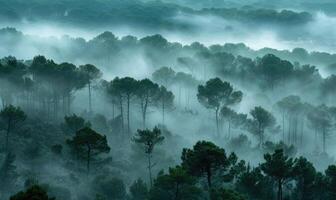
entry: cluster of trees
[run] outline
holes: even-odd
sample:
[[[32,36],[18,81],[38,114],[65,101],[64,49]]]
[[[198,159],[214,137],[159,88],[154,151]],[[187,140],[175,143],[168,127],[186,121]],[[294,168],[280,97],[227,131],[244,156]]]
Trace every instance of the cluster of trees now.
[[[125,53],[122,46],[126,45],[136,51],[144,51],[150,63],[152,73],[138,79],[128,76],[102,80],[104,68],[98,68],[90,64],[76,66],[70,63],[59,64],[41,55],[25,62],[9,56],[0,60],[0,93],[2,108],[0,112],[0,168],[0,192],[7,195],[15,193],[24,185],[27,190],[12,197],[17,200],[34,194],[46,200],[46,193],[59,199],[138,199],[262,199],[334,199],[335,166],[331,166],[323,173],[318,172],[310,161],[315,154],[320,159],[316,166],[329,159],[324,168],[334,162],[329,153],[336,122],[336,109],[333,101],[336,79],[334,75],[323,78],[316,67],[289,62],[270,53],[254,59],[231,54],[214,47],[208,48],[198,43],[185,46],[170,42],[158,35],[138,39],[130,36],[119,39],[108,31],[90,41],[66,39],[78,48],[70,54],[69,48],[64,54],[70,57],[77,56],[107,64]],[[191,145],[185,138],[199,139],[195,132],[210,140],[216,140],[219,146],[207,141],[198,142],[193,148],[181,149]],[[238,156],[226,153],[222,146],[236,152],[246,160],[238,161]],[[162,116],[153,115],[154,120],[149,119],[151,111],[158,111]],[[11,35],[16,30],[6,29],[5,34]],[[169,124],[168,116],[174,119],[176,124]],[[89,49],[87,53],[77,50],[85,47]],[[186,97],[185,106],[182,106],[182,96]],[[155,129],[146,129],[160,123]],[[169,132],[168,128],[172,129],[179,134]],[[257,158],[265,153],[264,160]],[[294,156],[304,154],[306,158]],[[36,178],[41,186],[36,186]],[[87,192],[82,188],[91,188]]]
[[[188,199],[237,200],[253,199],[264,200],[275,199],[279,200],[288,199],[294,200],[311,199],[331,200],[335,198],[336,165],[332,165],[327,168],[324,173],[318,172],[313,165],[305,157],[292,158],[286,155],[282,149],[278,149],[271,153],[264,154],[264,159],[258,167],[252,167],[243,160],[239,160],[235,153],[227,154],[225,150],[211,142],[203,141],[198,141],[191,149],[187,148],[183,149],[181,157],[181,164],[170,168],[167,172],[161,171],[154,180],[152,185],[152,174],[149,172],[151,183],[148,187],[145,182],[140,179],[134,181],[129,187],[129,192],[126,192],[126,187],[122,180],[116,178],[108,179],[101,176],[99,184],[104,184],[98,191],[95,199],[124,199],[141,200],[150,199],[154,200],[161,199]],[[152,165],[150,161],[151,155],[155,146],[165,140],[158,128],[152,130],[139,130],[134,142],[142,144],[149,160],[148,167],[150,172]],[[33,198],[39,200],[46,200],[53,199],[47,196],[48,187],[36,185],[26,184],[27,189],[12,196],[10,200],[23,200]]]
[[[53,60],[48,60],[43,56],[36,56],[28,65],[18,60],[14,57],[6,57],[1,59],[0,68],[0,78],[1,84],[5,87],[1,87],[0,94],[3,108],[4,107],[14,103],[20,105],[31,112],[40,112],[48,118],[57,118],[61,116],[59,113],[61,111],[63,115],[71,113],[71,106],[74,96],[73,97],[74,92],[87,87],[89,88],[89,110],[92,111],[91,95],[92,83],[95,80],[101,77],[101,71],[92,65],[83,65],[79,67],[69,63],[56,64]]]
[[[118,77],[109,82],[104,82],[103,85],[109,98],[113,105],[119,108],[122,126],[122,132],[124,132],[124,106],[126,103],[126,108],[127,128],[126,133],[131,134],[130,123],[130,107],[132,102],[139,104],[141,109],[142,124],[145,129],[146,125],[147,114],[152,107],[157,107],[161,110],[162,114],[162,124],[164,124],[165,116],[165,112],[174,108],[174,94],[165,87],[164,86],[160,86],[149,79],[136,80],[130,77],[120,78]]]
[[[298,93],[304,95],[315,95],[319,91],[310,94],[302,91],[317,90],[316,88],[321,86],[326,79],[322,78],[317,67],[307,64],[302,65],[298,63],[310,63],[322,65],[321,70],[334,71],[335,55],[321,52],[313,52],[309,53],[303,49],[295,49],[292,51],[281,51],[270,49],[263,49],[258,51],[254,51],[241,44],[237,44],[215,45],[208,47],[196,42],[190,45],[184,45],[177,43],[168,42],[166,39],[159,35],[150,36],[139,39],[132,36],[126,36],[122,38],[118,38],[110,32],[106,32],[86,42],[84,39],[75,39],[67,37],[60,39],[49,39],[55,43],[51,47],[45,45],[41,42],[32,41],[29,45],[34,46],[39,46],[39,49],[44,49],[47,55],[53,56],[56,60],[67,60],[75,62],[79,60],[85,63],[92,63],[97,66],[101,66],[103,71],[111,71],[117,74],[124,68],[134,71],[134,69],[124,63],[128,56],[136,55],[140,54],[145,56],[146,64],[154,71],[159,66],[174,66],[174,71],[182,71],[190,74],[199,80],[205,81],[211,77],[218,76],[227,80],[235,84],[243,85],[246,87],[265,89],[274,89],[274,87],[279,87],[290,95],[286,89],[297,89],[290,93]],[[0,33],[4,38],[13,38],[18,41],[31,41],[28,37],[12,29],[3,29]],[[66,49],[61,44],[65,42],[69,44]],[[322,68],[324,66],[330,66],[327,68]],[[83,54],[83,49],[87,49]]]

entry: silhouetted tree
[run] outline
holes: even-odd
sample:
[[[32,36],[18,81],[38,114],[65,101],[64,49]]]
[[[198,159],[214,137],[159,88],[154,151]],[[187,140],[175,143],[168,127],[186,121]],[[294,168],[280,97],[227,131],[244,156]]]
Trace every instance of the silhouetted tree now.
[[[212,179],[217,170],[226,170],[235,160],[236,155],[232,154],[228,157],[227,156],[224,149],[221,148],[210,142],[203,141],[199,141],[194,145],[193,149],[183,149],[182,154],[182,166],[192,175],[200,177],[206,176],[208,187],[211,188],[212,186]]]
[[[238,103],[242,100],[243,95],[241,91],[235,91],[229,82],[223,82],[221,79],[217,78],[216,78],[208,80],[205,85],[202,85],[198,86],[198,92],[197,96],[200,103],[207,108],[215,110],[215,114],[216,124],[217,135],[219,135],[219,120],[218,120],[220,108],[223,106],[229,106]]]
[[[261,168],[264,173],[274,178],[278,185],[277,200],[282,200],[283,198],[283,191],[282,187],[283,185],[288,179],[293,177],[293,167],[295,163],[292,158],[288,158],[288,157],[284,155],[283,150],[277,150],[272,154],[265,154],[264,156],[265,162],[260,165]]]
[[[146,120],[148,109],[151,106],[155,105],[157,99],[160,94],[160,90],[159,86],[148,79],[144,79],[140,81],[139,80],[139,84],[138,89],[136,94],[139,100],[141,109],[142,117],[143,128],[146,128]]]
[[[102,74],[100,70],[96,67],[95,66],[90,64],[86,64],[79,67],[80,71],[83,75],[84,82],[88,85],[89,95],[89,111],[91,114],[92,110],[92,91],[91,93],[92,86],[92,82],[100,78],[101,78]]]
[[[163,67],[159,69],[152,74],[153,80],[159,83],[160,84],[164,85],[164,87],[168,88],[174,79],[175,75],[175,71],[171,68],[167,67]]]
[[[77,131],[75,136],[70,140],[67,140],[67,144],[74,150],[79,157],[80,158],[85,160],[87,164],[86,165],[88,175],[90,172],[90,165],[93,158],[103,153],[107,153],[110,151],[110,147],[108,146],[106,136],[103,136],[97,133],[93,130],[88,127],[83,128]]]
[[[151,189],[149,199],[153,200],[158,199],[167,200],[171,199],[176,200],[190,200],[201,199],[201,190],[196,186],[196,182],[195,178],[189,175],[180,165],[174,168],[170,168],[168,174],[164,174],[163,172],[159,173],[158,177],[155,179],[153,188]]]
[[[4,123],[6,127],[5,134],[6,132],[6,139],[5,148],[7,152],[10,150],[9,147],[9,141],[10,133],[16,129],[18,124],[21,123],[26,120],[27,117],[25,113],[22,111],[20,107],[15,107],[11,105],[10,105],[1,110],[0,113],[0,118]]]
[[[274,126],[276,122],[276,121],[273,115],[269,112],[261,107],[256,107],[249,113],[251,114],[253,118],[253,122],[256,124],[257,128],[257,133],[259,137],[259,145],[261,148],[264,142],[264,133],[266,128],[269,128]]]
[[[91,123],[87,121],[85,121],[85,119],[81,117],[76,115],[76,114],[71,115],[73,116],[65,116],[64,119],[64,123],[62,123],[62,127],[64,132],[67,133],[74,134],[79,130],[86,127],[91,127]]]
[[[25,191],[22,191],[10,197],[10,200],[55,200],[55,198],[50,198],[45,190],[41,187],[37,185],[33,185],[35,186],[32,186]]]
[[[174,94],[170,91],[169,91],[163,86],[162,85],[159,89],[158,95],[156,101],[156,106],[161,109],[162,117],[162,123],[164,126],[165,122],[165,114],[167,111],[168,110],[173,110],[174,108],[174,98],[175,98]]]
[[[147,154],[148,163],[149,179],[151,187],[152,187],[152,167],[154,166],[151,159],[154,148],[156,145],[161,143],[162,141],[163,143],[164,138],[161,134],[161,131],[156,126],[152,131],[147,129],[145,130],[138,130],[136,135],[135,135],[133,139],[134,141],[135,142],[143,146],[145,151],[146,156]]]

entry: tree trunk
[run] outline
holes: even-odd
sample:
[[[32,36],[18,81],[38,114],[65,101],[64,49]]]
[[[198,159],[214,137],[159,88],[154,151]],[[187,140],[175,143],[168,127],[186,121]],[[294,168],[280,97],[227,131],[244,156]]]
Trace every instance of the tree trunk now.
[[[163,97],[162,102],[162,125],[166,124],[165,123],[165,97]]]
[[[87,175],[89,175],[90,171],[90,165],[91,153],[91,149],[90,145],[87,145],[88,149],[87,156]]]
[[[212,179],[211,181],[212,175],[210,167],[211,166],[207,167],[207,180],[209,189],[211,189],[212,185]]]
[[[142,104],[142,115],[143,127],[145,130],[146,126],[146,116],[148,104],[148,100],[146,99],[144,104]]]
[[[127,133],[130,137],[130,113],[129,115],[130,109],[130,97],[128,94],[127,99]]]
[[[277,197],[278,195],[277,199],[279,200],[282,200],[282,181],[280,178],[278,181],[278,194]]]
[[[324,126],[323,128],[323,135],[322,133],[323,139],[323,153],[326,153],[326,131]]]
[[[229,140],[231,137],[231,117],[229,119],[228,128]]]
[[[285,113],[283,109],[282,118],[282,123],[283,137],[283,143],[285,143]]]
[[[262,148],[263,140],[263,133],[260,122],[259,123],[258,128],[260,140],[259,147]]]
[[[124,122],[123,107],[123,103],[121,98],[120,98],[119,102],[120,106],[119,104],[120,108],[121,123],[122,132],[124,135]]]
[[[152,170],[151,172],[152,168],[151,159],[151,154],[148,153],[148,164],[149,176],[150,186],[152,189]]]
[[[9,152],[9,138],[11,126],[11,120],[10,118],[7,125],[6,136],[6,148],[5,146],[6,152]]]
[[[176,183],[176,187],[175,196],[175,200],[178,200],[179,196],[179,183]]]
[[[92,113],[92,99],[91,88],[91,84],[90,80],[88,84],[89,96],[89,112]]]
[[[303,117],[301,124],[301,134],[300,143],[301,147],[303,145],[303,141],[304,127],[304,120],[305,120]]]
[[[216,119],[215,117],[216,121],[216,133],[218,137],[220,136],[219,133],[219,125],[218,116],[219,108],[216,108],[215,114],[216,116],[215,115]]]

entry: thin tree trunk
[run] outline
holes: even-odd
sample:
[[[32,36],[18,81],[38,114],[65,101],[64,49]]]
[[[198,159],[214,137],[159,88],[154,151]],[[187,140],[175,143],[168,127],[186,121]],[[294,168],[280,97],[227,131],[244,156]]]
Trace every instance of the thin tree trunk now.
[[[219,136],[219,128],[218,115],[219,108],[216,108],[216,113],[215,111],[216,119],[216,131],[218,138]]]
[[[276,199],[281,200],[282,200],[282,181],[280,178],[278,181],[278,198]]]
[[[175,200],[178,200],[179,196],[179,183],[176,183],[176,187],[175,196]]]
[[[7,153],[8,151],[9,153],[9,138],[11,126],[11,120],[10,118],[7,125],[6,136],[6,149],[5,147]]]
[[[326,153],[326,131],[324,126],[323,129],[323,153]]]
[[[122,132],[124,135],[124,123],[123,108],[123,103],[121,99],[119,101],[120,106],[120,110],[121,122]]]
[[[92,99],[91,88],[91,84],[90,80],[88,84],[89,96],[89,112],[92,113]]]
[[[229,118],[228,128],[229,140],[231,137],[231,118]]]
[[[282,118],[282,122],[283,128],[282,126],[283,134],[283,143],[285,143],[285,113],[283,109]]]
[[[163,96],[162,105],[162,123],[164,126],[165,122],[165,100]]]
[[[146,126],[146,117],[148,102],[148,100],[146,99],[144,104],[142,104],[142,113],[143,127],[145,130]]]
[[[303,145],[303,141],[304,127],[304,119],[303,117],[301,124],[301,134],[300,145],[302,146]]]
[[[210,167],[208,167],[207,170],[207,180],[209,189],[213,188],[212,187],[212,180],[211,179],[212,175]]]
[[[90,165],[91,153],[91,149],[90,145],[87,145],[88,149],[87,156],[87,175],[89,175],[90,171]]]
[[[151,154],[148,153],[148,164],[149,176],[150,186],[151,188],[153,184],[152,183],[152,173],[151,168],[152,170],[151,158]]]
[[[127,99],[127,134],[130,135],[130,97],[128,94]]]

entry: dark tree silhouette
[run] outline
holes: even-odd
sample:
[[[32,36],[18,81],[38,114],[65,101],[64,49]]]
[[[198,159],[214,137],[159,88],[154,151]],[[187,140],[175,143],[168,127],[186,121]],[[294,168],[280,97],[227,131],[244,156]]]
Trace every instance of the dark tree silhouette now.
[[[223,82],[221,79],[217,78],[216,78],[208,80],[205,85],[202,85],[198,86],[198,92],[197,96],[200,103],[207,108],[215,110],[216,127],[217,135],[219,135],[219,112],[221,107],[224,106],[229,106],[238,103],[242,100],[243,95],[241,91],[235,91],[229,82]]]
[[[91,127],[91,123],[87,121],[85,121],[85,119],[81,117],[76,115],[76,114],[71,115],[73,116],[65,116],[64,119],[64,123],[62,124],[62,128],[65,133],[69,133],[73,135],[77,133],[76,132],[83,128],[87,127]]]
[[[157,99],[160,92],[159,86],[148,79],[144,79],[140,81],[139,82],[139,86],[136,94],[140,104],[142,117],[143,128],[146,128],[146,119],[148,110],[151,106],[155,105]]]
[[[261,107],[256,107],[249,113],[251,114],[253,118],[253,122],[256,124],[257,128],[257,133],[259,137],[259,145],[261,148],[264,142],[264,137],[265,129],[273,127],[275,125],[276,121],[273,115],[269,112]]]
[[[170,91],[169,91],[163,86],[162,85],[159,89],[159,90],[156,101],[156,106],[161,109],[162,119],[162,123],[164,126],[165,122],[165,114],[168,110],[172,110],[175,108],[174,105],[174,98],[175,98],[174,94]]]
[[[6,134],[6,138],[5,149],[7,152],[10,151],[9,142],[10,133],[16,129],[18,124],[21,123],[26,120],[27,116],[26,115],[21,109],[20,107],[15,107],[11,105],[10,105],[1,110],[0,113],[0,118],[4,123],[6,127],[6,131],[5,129]]]
[[[152,187],[153,183],[152,178],[152,167],[154,166],[152,163],[152,159],[151,161],[153,151],[155,146],[163,142],[164,138],[161,134],[161,131],[156,126],[152,131],[147,129],[145,130],[138,130],[136,135],[135,135],[133,139],[134,141],[135,142],[143,146],[145,151],[146,156],[147,154],[148,163],[149,179],[151,187]]]
[[[236,156],[232,153],[228,158],[224,149],[221,148],[210,142],[203,141],[199,141],[194,145],[193,149],[183,149],[182,156],[182,166],[191,174],[200,177],[206,176],[208,187],[211,188],[212,186],[212,180],[214,173],[218,170],[226,170],[234,161]]]
[[[295,163],[292,158],[287,158],[289,157],[285,156],[283,150],[277,150],[272,154],[265,154],[264,156],[265,162],[261,164],[261,168],[263,172],[269,176],[274,178],[276,181],[278,185],[278,189],[277,198],[278,200],[282,200],[283,198],[283,192],[282,187],[285,182],[286,181],[293,176],[293,167]]]
[[[84,82],[88,85],[89,99],[89,112],[92,113],[92,82],[100,78],[101,78],[102,74],[100,70],[96,67],[95,66],[90,64],[86,64],[79,67],[80,71],[83,75]]]
[[[99,155],[104,153],[108,153],[110,151],[110,147],[108,146],[106,136],[103,136],[97,133],[93,130],[88,127],[86,127],[76,132],[76,136],[74,136],[71,140],[67,140],[67,144],[73,149],[79,158],[80,158],[86,161],[86,166],[87,172],[89,175],[90,171],[90,166],[92,159],[93,159]]]
[[[54,198],[50,198],[45,190],[41,187],[37,185],[33,185],[25,191],[22,191],[10,197],[10,200],[57,200]]]

